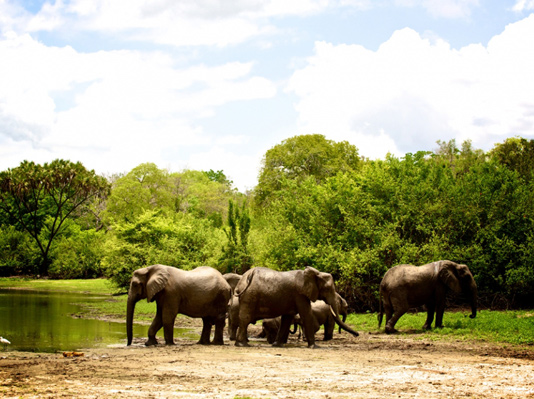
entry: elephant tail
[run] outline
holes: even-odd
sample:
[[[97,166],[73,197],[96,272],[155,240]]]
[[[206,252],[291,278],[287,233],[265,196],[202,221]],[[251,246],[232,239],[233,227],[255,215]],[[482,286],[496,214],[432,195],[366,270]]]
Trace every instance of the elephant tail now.
[[[378,319],[378,328],[380,328],[382,323],[383,317],[383,310],[382,295],[380,291],[379,296],[379,312],[377,317]]]
[[[245,278],[245,274],[238,284],[234,292],[234,295],[239,298],[249,287],[251,283],[255,273],[255,269],[252,269],[246,276],[246,285],[241,291],[240,289],[242,286],[242,282]]]

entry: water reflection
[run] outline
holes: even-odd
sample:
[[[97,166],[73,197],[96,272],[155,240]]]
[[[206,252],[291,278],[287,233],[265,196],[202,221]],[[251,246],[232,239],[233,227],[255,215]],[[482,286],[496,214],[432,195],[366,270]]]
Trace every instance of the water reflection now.
[[[109,297],[95,296],[82,294],[62,293],[22,290],[10,290],[0,289],[0,335],[10,340],[9,350],[48,352],[79,350],[85,348],[122,344],[126,344],[126,332],[125,323],[110,322],[72,317],[72,315],[78,313],[80,309],[80,303],[87,303],[109,299]],[[148,326],[134,324],[134,337],[146,337]]]

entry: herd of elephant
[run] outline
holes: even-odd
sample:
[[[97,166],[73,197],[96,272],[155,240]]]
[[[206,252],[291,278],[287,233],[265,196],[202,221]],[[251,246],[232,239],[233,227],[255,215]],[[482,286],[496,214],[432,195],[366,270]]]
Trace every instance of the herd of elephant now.
[[[347,302],[336,292],[333,276],[308,266],[304,270],[278,271],[262,267],[252,268],[241,276],[233,273],[223,274],[211,267],[204,266],[188,271],[165,265],[154,265],[134,271],[130,284],[127,306],[127,344],[131,345],[133,338],[132,328],[135,306],[138,301],[145,298],[150,302],[155,301],[157,306],[156,315],[149,328],[146,346],[157,344],[156,333],[163,327],[165,344],[174,345],[173,333],[175,320],[178,313],[195,318],[202,318],[203,325],[199,344],[223,345],[223,332],[228,316],[228,334],[237,346],[248,346],[248,325],[263,319],[263,334],[273,346],[283,346],[287,341],[290,332],[300,326],[309,347],[316,347],[315,335],[322,324],[324,328],[324,340],[332,339],[335,325],[357,337],[357,332],[345,323],[348,310]],[[421,266],[397,265],[386,272],[380,285],[380,311],[378,317],[380,327],[384,312],[386,316],[385,333],[394,333],[397,320],[412,307],[426,306],[427,318],[423,328],[430,329],[435,316],[435,327],[442,327],[446,294],[450,291],[468,294],[472,309],[471,319],[477,315],[477,287],[472,274],[467,266],[446,260],[442,260]],[[216,330],[210,342],[211,330],[214,325]]]

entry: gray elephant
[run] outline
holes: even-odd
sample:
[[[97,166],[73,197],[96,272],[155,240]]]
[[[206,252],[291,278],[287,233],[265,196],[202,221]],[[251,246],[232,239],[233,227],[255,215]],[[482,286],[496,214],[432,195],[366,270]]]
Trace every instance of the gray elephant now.
[[[236,341],[237,332],[239,325],[239,297],[233,294],[228,312],[228,328],[229,340]]]
[[[430,329],[434,318],[434,312],[436,316],[435,327],[443,327],[443,318],[446,295],[448,291],[467,294],[470,299],[472,312],[470,318],[476,317],[477,309],[477,286],[472,274],[467,266],[447,260],[441,260],[421,266],[405,265],[397,265],[386,272],[380,284],[380,307],[378,319],[380,329],[383,315],[382,304],[386,315],[385,333],[392,333],[396,331],[394,327],[399,318],[411,308],[426,305],[427,313],[427,318],[423,328]]]
[[[190,271],[185,271],[174,267],[162,265],[154,265],[134,271],[130,285],[127,306],[127,344],[132,345],[132,324],[136,302],[147,297],[148,302],[156,301],[157,307],[157,313],[148,331],[148,339],[144,345],[157,345],[156,333],[163,327],[165,341],[168,346],[174,344],[173,335],[174,322],[178,313],[203,320],[203,327],[199,344],[210,344],[211,327],[215,325],[213,344],[222,345],[226,313],[231,294],[231,288],[220,272],[208,266],[202,266]]]
[[[249,270],[243,276],[236,287],[235,296],[239,297],[239,327],[237,333],[236,346],[247,346],[248,325],[260,319],[271,318],[281,316],[281,325],[273,346],[281,346],[286,342],[293,317],[298,313],[301,317],[304,331],[308,339],[308,347],[315,347],[315,333],[314,326],[315,322],[311,308],[311,302],[321,299],[332,306],[335,316],[336,322],[345,330],[356,336],[359,334],[339,319],[339,314],[334,281],[330,274],[321,272],[311,267],[307,267],[303,270],[286,271],[282,272],[262,267],[258,267]]]
[[[229,284],[232,290],[232,295],[234,291],[237,284],[241,278],[242,276],[238,274],[234,273],[226,273],[222,275]]]
[[[277,335],[281,324],[281,317],[264,319],[262,323],[262,331],[258,337],[259,338],[266,338],[268,343],[273,344],[276,340]],[[296,334],[299,324],[297,322],[301,320],[297,314],[292,322],[294,326],[293,330],[289,330],[291,334]]]
[[[324,326],[324,342],[333,339],[333,334],[336,323],[331,306],[322,300],[317,300],[311,304],[313,315],[316,321],[314,328],[315,332],[319,331],[321,325]],[[348,312],[348,305],[345,299],[341,297],[337,292],[336,297],[339,309],[339,315],[343,315],[342,321],[345,322]],[[300,317],[297,315],[295,319],[297,324],[301,325]],[[341,332],[341,326],[339,326],[339,332]],[[307,339],[305,335],[303,339]]]

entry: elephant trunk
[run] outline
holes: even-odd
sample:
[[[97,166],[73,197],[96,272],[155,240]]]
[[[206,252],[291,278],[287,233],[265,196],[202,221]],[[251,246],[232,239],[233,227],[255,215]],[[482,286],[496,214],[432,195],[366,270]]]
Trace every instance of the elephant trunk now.
[[[339,327],[344,330],[355,336],[359,336],[359,333],[354,330],[350,327],[343,321],[339,318],[339,310],[336,302],[330,304],[333,316],[335,320]]]
[[[133,318],[135,307],[137,300],[135,297],[131,296],[128,297],[127,308],[126,326],[127,328],[127,345],[130,346],[132,342],[133,336]]]
[[[344,324],[347,318],[347,313],[344,313],[342,319],[342,320]],[[341,333],[341,326],[337,325],[339,326],[338,333]]]

